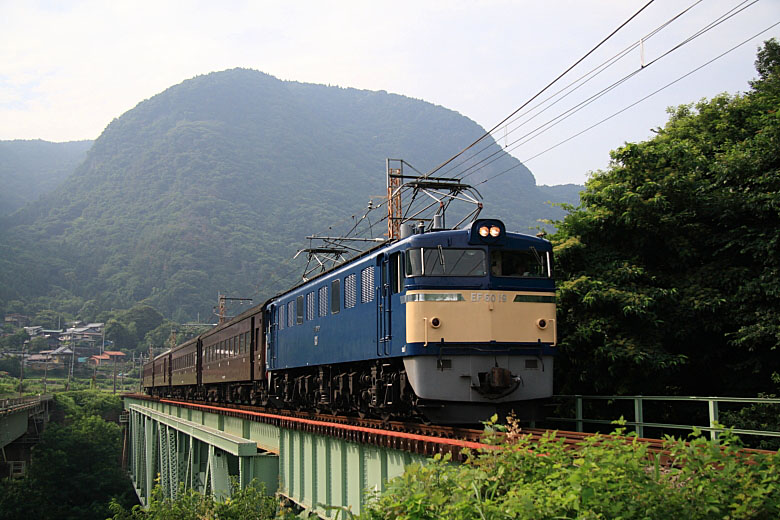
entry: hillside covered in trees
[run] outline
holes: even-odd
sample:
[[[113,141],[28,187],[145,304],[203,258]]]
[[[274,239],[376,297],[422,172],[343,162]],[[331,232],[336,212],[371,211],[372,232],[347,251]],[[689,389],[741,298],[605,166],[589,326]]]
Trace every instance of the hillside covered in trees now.
[[[612,153],[612,166],[590,178],[582,195],[582,204],[562,221],[554,238],[559,282],[559,335],[562,339],[558,384],[563,393],[591,393],[741,395],[777,390],[780,383],[780,149],[780,44],[771,39],[759,53],[756,65],[759,75],[745,95],[724,95],[672,110],[669,122],[650,141],[627,144]]]
[[[86,159],[55,191],[0,222],[0,302],[7,313],[58,307],[74,314],[88,302],[96,309],[128,308],[141,300],[180,322],[211,313],[218,292],[261,299],[287,287],[300,277],[302,265],[289,262],[308,234],[325,231],[332,224],[362,213],[369,200],[379,203],[385,191],[385,158],[402,158],[422,171],[432,168],[485,131],[471,120],[439,106],[393,94],[282,81],[255,70],[235,69],[193,78],[143,102],[111,123],[90,149]],[[517,166],[512,173],[480,187],[486,206],[483,215],[504,218],[513,229],[524,230],[537,225],[537,219],[563,217],[562,209],[551,207],[546,201],[575,202],[578,187],[538,188],[529,170],[510,157],[500,167]],[[474,184],[500,170],[490,165],[468,180]]]
[[[84,159],[88,150],[92,145],[92,141],[79,141],[60,143],[55,143],[38,140],[16,140],[12,141],[0,141],[0,187],[0,216],[11,214],[26,204],[34,201],[40,196],[51,191],[64,181]]]

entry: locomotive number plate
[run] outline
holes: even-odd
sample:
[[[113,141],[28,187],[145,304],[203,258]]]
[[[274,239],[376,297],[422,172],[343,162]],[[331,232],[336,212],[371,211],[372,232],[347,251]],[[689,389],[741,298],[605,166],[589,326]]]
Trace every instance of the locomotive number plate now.
[[[471,302],[480,302],[482,301],[487,302],[507,302],[507,294],[495,294],[487,293],[471,292]]]

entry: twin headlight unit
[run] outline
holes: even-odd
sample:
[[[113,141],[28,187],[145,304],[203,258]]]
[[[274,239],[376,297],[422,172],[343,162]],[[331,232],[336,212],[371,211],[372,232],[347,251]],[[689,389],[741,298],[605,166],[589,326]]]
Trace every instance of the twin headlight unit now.
[[[471,232],[469,242],[471,244],[482,244],[501,245],[506,239],[506,232],[505,225],[500,220],[492,219],[485,219],[475,221],[471,228]]]
[[[498,226],[494,225],[490,226],[486,225],[481,225],[478,230],[479,235],[485,238],[489,236],[495,238],[497,238],[501,234],[501,230]]]

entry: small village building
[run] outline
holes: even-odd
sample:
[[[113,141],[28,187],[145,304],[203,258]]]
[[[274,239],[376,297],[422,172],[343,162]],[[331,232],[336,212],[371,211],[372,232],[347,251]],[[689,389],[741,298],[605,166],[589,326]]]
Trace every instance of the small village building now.
[[[27,357],[26,362],[31,369],[36,370],[44,370],[48,368],[52,367],[53,358],[49,351],[46,353],[32,354]]]
[[[25,332],[32,338],[36,337],[43,334],[43,327],[41,326],[31,326],[27,327],[24,327]]]
[[[89,358],[88,362],[90,365],[99,366],[103,364],[109,363],[111,358],[105,354],[98,355],[94,355]]]
[[[21,314],[12,313],[5,315],[4,320],[5,324],[10,324],[16,327],[24,327],[29,325],[30,319],[29,317]]]
[[[50,352],[51,357],[54,364],[65,364],[70,363],[73,356],[73,351],[69,348],[65,346],[61,346],[56,349]]]

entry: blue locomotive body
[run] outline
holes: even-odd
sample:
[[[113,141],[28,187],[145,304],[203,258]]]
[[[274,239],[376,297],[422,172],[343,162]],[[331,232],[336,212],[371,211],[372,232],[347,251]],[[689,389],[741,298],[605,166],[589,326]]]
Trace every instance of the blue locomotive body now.
[[[555,305],[551,243],[536,237],[506,232],[501,221],[479,221],[469,228],[416,234],[375,249],[270,301],[266,315],[266,366],[271,378],[292,372],[293,377],[321,380],[333,375],[312,372],[311,367],[323,367],[340,372],[358,371],[361,398],[351,406],[363,410],[396,409],[399,399],[413,395],[414,405],[424,407],[427,418],[452,422],[480,420],[495,411],[520,408],[551,395],[555,326]],[[382,390],[399,383],[407,389],[405,397],[396,389],[381,396]],[[315,404],[331,391],[324,384],[313,398]],[[478,233],[487,226],[487,237]],[[372,381],[367,391],[363,382]],[[285,400],[295,400],[289,393]],[[489,235],[491,226],[496,236]]]

